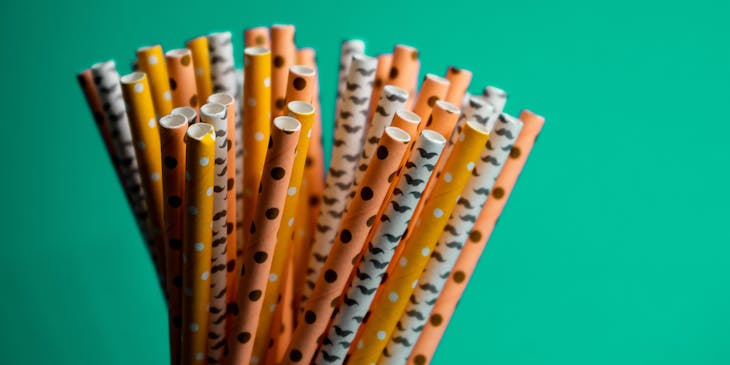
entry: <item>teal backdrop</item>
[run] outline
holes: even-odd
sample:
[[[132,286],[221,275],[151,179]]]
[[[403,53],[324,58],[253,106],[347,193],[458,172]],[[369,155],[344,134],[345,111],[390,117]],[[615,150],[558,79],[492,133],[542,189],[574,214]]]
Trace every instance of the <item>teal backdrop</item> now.
[[[297,25],[297,44],[317,48],[320,64],[327,150],[330,144],[333,102],[340,40],[350,37],[363,37],[372,56],[389,51],[396,42],[413,45],[421,51],[422,71],[442,74],[452,64],[474,71],[473,92],[490,83],[510,92],[506,111],[516,114],[524,107],[546,116],[547,123],[434,360],[434,364],[730,364],[730,234],[728,229],[730,57],[730,5],[725,1],[497,1],[417,2],[373,0],[365,2],[241,1],[46,1],[26,0],[0,4],[2,95],[0,214],[0,364],[166,364],[167,358],[165,311],[151,266],[76,80],[75,73],[102,59],[114,58],[125,73],[137,47],[157,42],[174,49],[193,36],[221,30],[232,30],[239,65],[243,28],[285,21]]]

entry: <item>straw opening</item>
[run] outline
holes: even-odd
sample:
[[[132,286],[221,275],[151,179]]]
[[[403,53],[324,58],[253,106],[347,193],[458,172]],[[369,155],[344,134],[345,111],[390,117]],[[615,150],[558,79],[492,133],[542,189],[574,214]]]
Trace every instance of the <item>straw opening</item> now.
[[[315,70],[311,67],[303,65],[295,65],[290,67],[291,72],[292,72],[296,74],[304,76],[314,76],[315,74]]]
[[[180,114],[169,114],[171,115],[164,116],[159,120],[159,124],[163,127],[169,129],[175,129],[183,126],[187,126],[188,120],[184,115]]]
[[[166,53],[167,56],[174,57],[180,57],[191,54],[190,50],[186,48],[182,48],[178,49],[174,49],[167,52]]]
[[[200,110],[201,110],[201,114],[212,115],[220,114],[221,113],[225,112],[226,108],[224,105],[219,103],[214,102],[212,103],[208,103],[202,106]]]
[[[281,116],[274,119],[274,125],[278,128],[286,132],[293,132],[300,129],[301,125],[299,121],[292,117],[285,116]]]
[[[178,107],[172,110],[170,114],[178,114],[182,115],[190,122],[195,120],[197,114],[195,110],[191,107],[190,107],[184,106],[186,107]]]
[[[400,118],[408,122],[416,124],[420,123],[421,119],[418,115],[410,111],[404,110],[398,110],[396,113]]]
[[[244,54],[249,55],[255,56],[256,55],[263,55],[271,52],[268,48],[262,47],[249,47],[244,50]]]
[[[437,102],[436,100],[436,105],[440,107],[442,109],[450,113],[460,113],[460,109],[453,104],[443,100],[438,100]]]
[[[233,103],[235,99],[231,96],[225,93],[215,93],[217,94],[213,94],[208,97],[208,102],[211,103],[218,103],[224,105],[229,105]]]
[[[315,109],[311,104],[306,102],[300,101],[291,101],[287,106],[290,111],[299,114],[310,114],[314,113]]]
[[[486,134],[489,131],[486,125],[481,124],[475,120],[474,119],[470,119],[467,123],[467,124],[470,128],[482,133]]]
[[[440,76],[433,74],[428,73],[425,77],[430,80],[436,82],[443,84],[450,84],[450,81]]]
[[[120,82],[124,84],[136,83],[144,79],[145,77],[145,73],[141,72],[133,72],[129,74],[121,77]]]
[[[432,143],[441,145],[446,143],[446,139],[439,133],[435,131],[428,129],[426,129],[421,132],[421,137],[426,139]]]
[[[196,140],[200,140],[207,135],[213,132],[215,128],[211,125],[206,123],[196,123],[189,127],[187,131],[187,135],[191,138]]]
[[[387,85],[383,87],[383,91],[386,95],[389,94],[395,95],[402,98],[408,98],[408,92],[405,90],[399,87],[392,85]]]
[[[395,140],[403,143],[407,143],[410,142],[410,135],[400,128],[390,126],[385,128],[385,133]]]

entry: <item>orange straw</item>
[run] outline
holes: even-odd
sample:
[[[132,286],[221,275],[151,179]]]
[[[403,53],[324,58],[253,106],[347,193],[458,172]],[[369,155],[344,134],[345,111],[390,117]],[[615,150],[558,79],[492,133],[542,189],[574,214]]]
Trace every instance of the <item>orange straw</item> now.
[[[463,100],[472,78],[472,72],[468,70],[458,68],[453,66],[449,66],[446,73],[446,78],[451,84],[444,100],[457,106],[461,104]]]
[[[295,27],[292,25],[273,25],[271,28],[271,52],[272,56],[271,89],[272,113],[273,118],[285,114],[287,81],[289,69],[294,64],[296,56],[296,49],[294,41],[295,33]]]
[[[244,31],[244,48],[253,47],[258,47],[271,48],[270,43],[269,28],[262,26],[258,27],[249,28]]]

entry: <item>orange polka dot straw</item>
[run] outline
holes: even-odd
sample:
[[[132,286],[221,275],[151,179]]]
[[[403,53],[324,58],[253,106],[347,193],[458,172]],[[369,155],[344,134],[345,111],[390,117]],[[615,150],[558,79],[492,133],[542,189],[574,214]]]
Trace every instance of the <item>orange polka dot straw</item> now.
[[[191,51],[186,48],[170,50],[165,55],[166,63],[169,75],[169,81],[172,94],[172,99],[173,107],[188,106],[195,108],[199,108],[199,100],[197,89],[195,82],[195,74]]]
[[[390,125],[397,110],[404,109],[409,94],[401,88],[391,85],[386,85],[383,89],[368,126],[361,156],[354,174],[354,183],[355,185],[361,181],[370,160],[378,145],[381,136],[385,128]]]
[[[137,63],[139,71],[145,73],[147,76],[154,105],[154,110],[157,118],[169,114],[173,107],[172,102],[172,98],[169,81],[169,77],[161,45],[154,45],[137,49]]]
[[[410,135],[414,142],[419,133],[419,128],[421,124],[421,119],[416,113],[410,112],[406,110],[400,110],[396,112],[390,125],[399,128],[403,130]]]
[[[468,70],[455,67],[456,66],[449,66],[447,70],[445,78],[451,83],[448,91],[444,100],[455,105],[460,105],[462,102],[472,79],[472,72]]]
[[[135,72],[121,78],[120,82],[123,96],[127,109],[127,114],[139,170],[142,186],[145,192],[146,201],[152,226],[151,236],[157,248],[163,274],[165,261],[164,254],[165,239],[163,229],[163,196],[161,171],[160,140],[150,89],[145,73]]]
[[[289,68],[285,98],[287,104],[292,101],[303,101],[311,104],[315,93],[315,82],[316,72],[314,68],[302,65],[294,65]]]
[[[260,185],[258,202],[249,229],[250,236],[244,249],[239,282],[236,314],[229,341],[230,354],[226,364],[248,364],[251,359],[254,342],[254,336],[259,325],[259,314],[263,306],[263,299],[268,283],[272,279],[270,271],[276,240],[276,234],[282,221],[284,206],[289,187],[296,146],[300,135],[301,125],[296,119],[289,117],[276,117],[274,121]]]
[[[260,47],[269,48],[271,47],[270,42],[269,28],[263,26],[257,27],[249,28],[244,31],[244,48],[253,47]]]
[[[195,76],[195,83],[197,91],[198,99],[201,102],[208,99],[208,98],[213,92],[212,82],[210,70],[210,60],[208,46],[208,39],[204,36],[200,36],[187,41],[186,46],[191,52]]]
[[[396,45],[393,52],[392,66],[391,66],[386,84],[391,84],[402,88],[409,92],[409,101],[406,106],[410,108],[413,101],[416,95],[416,87],[418,79],[420,64],[418,50],[412,47],[404,45]]]
[[[468,236],[509,154],[512,147],[522,128],[522,122],[508,115],[500,115],[496,123],[494,132],[473,169],[470,177],[444,230],[441,234],[430,258],[396,327],[385,350],[377,364],[404,364],[423,327],[426,323],[436,300],[442,290]]]
[[[392,62],[392,54],[382,54],[377,57],[378,66],[377,65],[373,87],[370,106],[370,111],[371,119],[375,111],[378,103],[382,92],[388,78]]]
[[[185,116],[187,120],[187,124],[190,125],[197,123],[198,119],[196,110],[190,107],[177,107],[172,110],[170,114],[177,114]]]
[[[305,310],[301,314],[290,345],[281,364],[310,364],[317,346],[318,337],[324,333],[342,292],[346,286],[354,265],[358,260],[364,244],[390,186],[394,182],[390,179],[400,167],[402,158],[406,152],[410,137],[404,131],[394,127],[387,127],[357,193],[350,203],[337,233],[337,237],[309,299],[305,304]]]
[[[243,222],[244,230],[248,229],[246,225],[251,221],[256,202],[258,186],[265,159],[270,131],[271,101],[271,53],[267,48],[253,47],[244,49],[244,69],[245,77],[243,103],[243,145],[245,152],[243,156],[243,164],[245,168],[243,172],[243,205],[238,207],[243,211]],[[247,234],[240,238],[245,242]]]
[[[389,201],[380,220],[376,222],[367,246],[345,295],[345,299],[341,301],[317,356],[315,364],[342,364],[349,349],[349,344],[353,343],[355,335],[375,296],[377,290],[385,276],[387,266],[393,257],[394,250],[403,236],[417,204],[421,198],[426,183],[433,172],[435,163],[438,159],[446,141],[444,137],[432,130],[423,130],[417,140]]]
[[[346,84],[346,88],[342,98],[342,107],[335,124],[334,139],[331,161],[322,198],[323,205],[318,217],[307,274],[307,281],[302,290],[302,297],[307,298],[319,275],[320,271],[335,238],[337,228],[343,215],[349,199],[348,193],[353,182],[354,171],[360,158],[369,102],[376,63],[376,59],[362,55],[355,55],[352,60]]]
[[[210,282],[212,234],[214,178],[215,142],[215,129],[211,124],[197,123],[188,128],[186,136],[186,167],[185,204],[183,252],[183,285],[181,359],[182,365],[207,364],[207,349],[209,314]]]
[[[272,113],[273,116],[285,115],[287,83],[289,68],[294,65],[296,54],[296,48],[294,40],[295,34],[295,27],[292,25],[272,25],[270,30],[271,34],[271,52],[272,56],[271,89]]]
[[[236,221],[242,213],[237,210],[235,169],[228,167],[226,171],[227,180],[225,185],[226,193],[226,292],[226,300],[229,302],[235,302],[235,295],[237,287],[235,267],[239,249],[238,245],[237,236],[243,233],[243,226],[236,230]],[[219,103],[226,107],[227,126],[226,141],[226,147],[227,151],[226,158],[226,162],[236,161],[235,152],[235,140],[232,134],[235,133],[235,110],[236,106],[233,97],[224,93],[217,93],[212,95],[207,99],[208,103]]]
[[[298,204],[306,157],[306,151],[310,142],[311,132],[314,115],[314,108],[310,103],[301,101],[292,101],[287,106],[289,116],[299,121],[301,125],[301,131],[296,149],[296,154],[291,170],[291,175],[281,216],[282,223],[276,235],[276,247],[271,260],[270,279],[263,301],[262,309],[259,315],[259,326],[256,333],[253,355],[262,360],[269,344],[270,337],[275,337],[278,332],[274,333],[270,332],[274,314],[270,309],[277,305],[280,295],[283,295],[282,286],[288,266],[291,262],[292,237],[295,220],[300,219],[298,212]],[[284,301],[280,305],[287,305]]]
[[[452,135],[455,126],[458,119],[461,114],[461,110],[453,104],[443,100],[438,100],[434,106],[431,115],[426,123],[425,128],[431,129],[437,132],[447,139]]]
[[[372,311],[368,321],[361,327],[359,335],[362,344],[352,347],[350,361],[354,364],[370,364],[377,361],[399,319],[441,233],[446,225],[448,218],[455,206],[458,197],[462,192],[481,153],[485,148],[488,137],[485,127],[472,121],[467,123],[463,136],[455,146],[454,152],[447,162],[424,206],[422,213],[418,217],[414,228],[409,230],[409,234],[401,244],[405,246],[400,257],[396,259],[399,264],[392,272],[388,274],[388,278],[379,290],[381,294],[376,297],[371,307],[377,310]]]
[[[227,207],[228,155],[227,140],[228,122],[227,109],[225,105],[217,103],[206,103],[200,109],[201,122],[212,125],[215,129],[215,137],[216,141],[214,165],[214,184],[213,189],[214,199],[212,232],[213,238],[212,243],[210,281],[211,288],[210,293],[210,319],[208,329],[208,358],[212,362],[220,362],[225,344],[227,278],[226,274],[227,252]]]
[[[486,203],[468,236],[468,240],[464,242],[462,252],[455,264],[441,294],[436,302],[429,318],[412,351],[407,364],[416,365],[426,364],[430,362],[458,303],[474,270],[501,213],[534,145],[535,140],[544,124],[544,118],[529,111],[525,110],[519,115],[524,124],[522,131],[516,140]]]
[[[448,91],[450,84],[449,80],[433,74],[427,74],[423,80],[420,91],[413,107],[413,112],[419,116],[423,120],[428,120],[431,114],[432,109],[437,101],[444,99]]]
[[[171,114],[160,119],[159,123],[160,145],[163,164],[162,170],[165,234],[167,241],[165,247],[167,278],[170,348],[172,364],[179,364],[180,360],[181,321],[182,307],[182,249],[184,233],[183,224],[185,208],[184,196],[185,178],[185,144],[184,140],[188,125],[188,119],[180,114]]]

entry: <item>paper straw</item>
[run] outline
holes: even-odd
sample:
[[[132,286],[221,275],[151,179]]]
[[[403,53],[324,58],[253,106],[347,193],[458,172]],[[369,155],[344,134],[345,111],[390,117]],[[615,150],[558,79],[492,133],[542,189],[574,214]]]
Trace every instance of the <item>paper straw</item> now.
[[[300,133],[301,125],[296,119],[289,117],[278,117],[274,119],[270,142],[262,177],[259,201],[250,224],[250,237],[243,252],[237,302],[237,312],[229,342],[231,352],[226,364],[248,364],[251,358],[254,342],[252,338],[256,332],[259,322],[259,314],[263,305],[263,298],[270,278],[270,269],[276,243],[276,233],[280,226],[293,166],[295,149]]]
[[[188,106],[198,109],[199,105],[199,100],[197,89],[195,82],[195,72],[192,57],[192,52],[186,48],[170,50],[165,55],[166,63],[169,76],[170,87],[172,94],[172,101],[173,107]]]
[[[305,310],[300,317],[291,342],[282,364],[308,364],[312,359],[317,346],[318,337],[324,333],[342,292],[345,288],[353,268],[353,263],[357,261],[385,196],[391,184],[389,177],[398,170],[410,139],[407,133],[395,127],[387,127],[376,152],[360,187],[352,200],[342,221],[334,243],[309,300],[305,304]]]
[[[515,118],[502,114],[496,122],[495,130],[480,157],[459,199],[437,244],[399,321],[378,363],[383,365],[388,364],[404,364],[428,319],[434,304],[444,286],[464,244],[467,240],[476,220],[479,215],[520,131],[523,123]]]
[[[482,96],[474,95],[469,98],[468,103],[463,110],[461,118],[458,119],[456,126],[450,138],[447,148],[447,154],[448,152],[449,146],[453,146],[457,139],[460,135],[464,126],[468,120],[473,120],[487,127],[490,119],[494,119],[496,115],[495,107]]]
[[[486,100],[494,106],[495,112],[494,110],[495,115],[500,115],[503,111],[508,97],[507,93],[503,90],[493,86],[487,86],[483,91],[483,95]]]
[[[215,146],[213,198],[212,245],[211,253],[210,288],[210,317],[208,329],[208,362],[217,363],[221,361],[226,340],[225,335],[226,320],[227,262],[227,199],[228,165],[227,161],[228,151],[227,133],[228,127],[228,118],[226,105],[216,103],[206,103],[200,109],[201,122],[214,126],[216,142]]]
[[[186,46],[191,52],[195,74],[195,82],[198,98],[199,101],[207,100],[209,96],[213,93],[213,89],[211,75],[209,50],[208,49],[208,38],[205,36],[200,36],[187,41]]]
[[[263,26],[257,27],[249,28],[244,31],[244,48],[254,47],[270,48],[270,42],[269,29]]]
[[[490,236],[534,145],[536,139],[544,123],[544,118],[524,109],[519,117],[525,125],[516,140],[486,203],[469,234],[468,240],[463,243],[462,251],[451,272],[450,276],[433,308],[430,317],[418,339],[408,360],[408,364],[417,365],[426,364],[430,362],[459,301],[467,285]]]
[[[234,59],[230,32],[219,32],[208,35],[207,38],[209,49],[210,67],[214,93],[221,92],[231,95],[236,95],[236,86]]]
[[[382,54],[377,57],[378,64],[376,69],[369,111],[370,110],[371,119],[375,111],[380,98],[380,96],[388,78],[392,63],[392,54]]]
[[[419,134],[419,128],[421,124],[421,119],[416,113],[410,112],[406,110],[398,110],[394,115],[390,125],[402,129],[408,134],[414,142]]]
[[[291,263],[292,235],[295,220],[299,219],[298,210],[299,197],[306,159],[306,151],[309,145],[314,114],[314,107],[309,103],[301,101],[292,101],[287,106],[289,116],[299,121],[301,125],[301,129],[291,170],[291,174],[281,218],[283,223],[276,234],[276,245],[271,262],[269,281],[259,316],[259,326],[256,333],[253,355],[258,359],[263,359],[271,337],[276,337],[277,331],[273,333],[271,331],[274,312],[270,310],[275,305],[289,305],[285,302],[277,304],[279,297],[283,295],[282,284],[287,273],[287,265]],[[306,255],[306,252],[297,252],[297,255]]]
[[[164,266],[165,261],[164,254],[165,239],[163,229],[164,224],[163,211],[162,167],[160,153],[160,140],[152,97],[146,75],[140,72],[134,72],[128,75],[121,77],[120,82],[122,91],[122,95],[126,105],[126,110],[138,165],[140,177],[145,194],[151,225],[151,238],[154,242],[160,256],[161,272],[166,273]]]
[[[315,82],[316,72],[314,68],[302,65],[294,65],[289,68],[285,98],[287,104],[293,101],[303,101],[311,104],[315,93]]]
[[[387,85],[383,87],[381,95],[370,120],[360,160],[354,174],[354,181],[356,185],[361,180],[364,173],[367,168],[367,164],[374,153],[384,129],[391,124],[393,117],[398,110],[403,109],[408,98],[408,93],[401,88],[391,85]]]
[[[444,99],[448,91],[450,84],[449,80],[433,74],[427,74],[424,78],[421,87],[421,89],[413,107],[413,112],[419,116],[423,120],[428,120],[436,101]]]
[[[450,81],[450,86],[444,100],[455,105],[460,105],[472,79],[472,72],[468,70],[455,67],[456,66],[449,66],[446,73],[446,79]]]
[[[235,178],[236,172],[234,168],[227,168],[226,197],[226,301],[229,303],[235,303],[235,296],[237,288],[237,274],[235,270],[239,250],[237,237],[244,234],[242,225],[236,226],[237,219],[242,219],[242,213],[237,207],[239,203],[236,198],[238,189]],[[217,103],[226,106],[227,127],[227,131],[235,131],[235,102],[232,97],[224,93],[217,93],[212,95],[207,99],[208,103]],[[226,137],[227,143],[227,150],[226,161],[236,161],[235,152],[235,141],[231,133],[227,133]],[[231,327],[230,321],[227,321],[227,326]]]
[[[409,108],[416,95],[416,87],[420,66],[417,49],[404,45],[396,45],[393,52],[392,66],[391,66],[386,84],[391,84],[402,88],[409,92],[409,101],[406,106]]]
[[[98,130],[101,136],[110,159],[119,179],[121,179],[118,160],[113,144],[108,121],[106,121],[102,103],[99,97],[98,91],[94,83],[94,79],[91,68],[77,74],[77,81],[78,81],[93,117]]]
[[[334,134],[334,140],[329,171],[326,177],[325,190],[322,196],[323,205],[318,217],[315,234],[312,245],[312,251],[307,272],[307,281],[301,292],[304,298],[308,298],[314,284],[319,276],[320,270],[328,254],[337,233],[337,228],[347,204],[349,191],[352,184],[356,167],[359,160],[367,115],[367,110],[376,63],[376,59],[362,55],[354,55],[346,83],[351,86],[346,88],[342,100],[342,109],[337,118]]]
[[[137,49],[137,63],[139,71],[145,73],[148,81],[156,115],[159,118],[170,113],[173,106],[168,73],[162,48],[160,45],[153,45]]]
[[[187,121],[188,126],[197,123],[198,119],[196,110],[190,107],[177,107],[172,110],[170,114],[173,115],[181,115],[185,117]]]
[[[315,364],[340,364],[344,362],[345,357],[358,329],[370,306],[385,274],[387,265],[391,260],[396,247],[405,231],[423,191],[444,146],[446,141],[443,136],[430,130],[424,130],[416,141],[412,152],[394,191],[380,221],[376,223],[371,239],[358,266],[343,300],[340,305],[318,354]]]
[[[427,199],[421,215],[417,219],[414,229],[409,229],[409,234],[402,243],[404,249],[397,266],[390,274],[379,290],[383,294],[376,297],[371,307],[377,309],[372,311],[367,323],[361,326],[359,337],[362,342],[351,348],[352,355],[350,361],[354,364],[370,364],[377,361],[406,305],[416,283],[456,203],[486,143],[488,136],[485,127],[473,122],[468,122],[463,134],[464,138],[455,145],[454,152],[446,163],[443,174],[439,176],[432,193]]]
[[[270,30],[271,34],[271,53],[272,57],[271,80],[271,92],[272,112],[272,116],[279,116],[285,114],[287,82],[289,68],[294,65],[296,54],[296,49],[294,41],[295,29],[294,25],[273,25]]]
[[[354,55],[363,55],[365,52],[365,45],[363,41],[358,39],[353,39],[351,40],[346,40],[342,42],[340,56],[337,83],[336,103],[338,103],[344,94],[346,83],[349,73],[349,69]],[[335,120],[339,114],[339,107],[336,108]]]
[[[165,231],[166,242],[165,251],[167,278],[170,347],[171,351],[171,364],[180,364],[180,355],[182,300],[182,251],[184,232],[184,213],[185,161],[185,136],[188,126],[188,119],[182,114],[172,114],[159,119],[160,147],[163,164],[162,171]]]
[[[243,143],[245,151],[243,158],[243,167],[243,206],[238,206],[243,212],[243,221],[238,223],[247,229],[246,225],[253,219],[252,215],[256,205],[257,193],[265,159],[270,132],[271,102],[271,53],[267,48],[253,47],[244,49],[244,65],[245,81],[244,85],[243,134]],[[244,242],[238,247],[244,247],[248,235],[238,238]]]
[[[182,365],[193,364],[206,364],[209,312],[211,256],[212,236],[211,226],[213,218],[213,199],[215,144],[215,128],[207,123],[196,123],[188,128],[186,139],[186,172],[185,195],[186,213],[184,219],[183,262],[183,287],[181,361]]]
[[[452,134],[458,119],[461,113],[460,109],[453,104],[439,99],[434,106],[431,115],[426,123],[425,127],[433,130],[439,133],[446,138],[450,138]]]

